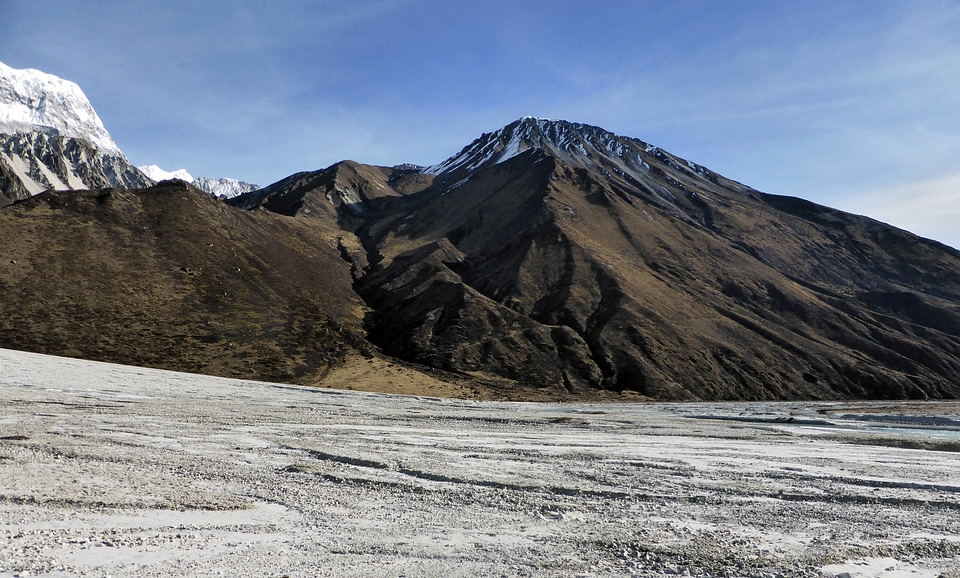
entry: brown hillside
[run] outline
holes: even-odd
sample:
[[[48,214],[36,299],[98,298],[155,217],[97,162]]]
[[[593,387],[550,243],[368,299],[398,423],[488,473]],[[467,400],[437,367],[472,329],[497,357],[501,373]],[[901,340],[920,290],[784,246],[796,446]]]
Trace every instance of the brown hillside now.
[[[0,344],[6,347],[116,362],[231,376],[288,381],[309,380],[342,360],[349,351],[367,351],[359,323],[365,306],[350,290],[349,266],[339,257],[335,232],[264,211],[252,213],[229,207],[182,182],[169,182],[141,191],[49,192],[0,210],[0,227],[6,239],[0,248]]]
[[[795,199],[763,194],[635,139],[572,122],[525,119],[483,136],[437,167],[372,167],[347,160],[320,171],[301,173],[223,204],[183,183],[165,183],[147,190],[45,193],[0,209],[0,227],[8,240],[0,250],[0,346],[206,373],[399,392],[518,399],[732,399],[957,398],[960,386],[960,252],[872,220]]]
[[[395,202],[361,231],[371,265],[356,287],[376,313],[371,318],[371,338],[389,353],[453,371],[491,373],[546,387],[564,387],[572,393],[597,388],[634,391],[651,397],[673,399],[743,399],[956,397],[960,388],[960,256],[956,251],[877,222],[794,199],[764,195],[638,142],[621,138],[621,156],[612,159],[588,145],[588,156],[573,157],[548,142],[503,162],[445,179],[457,186],[434,188]],[[598,169],[623,165],[628,154],[643,164],[643,173]]]

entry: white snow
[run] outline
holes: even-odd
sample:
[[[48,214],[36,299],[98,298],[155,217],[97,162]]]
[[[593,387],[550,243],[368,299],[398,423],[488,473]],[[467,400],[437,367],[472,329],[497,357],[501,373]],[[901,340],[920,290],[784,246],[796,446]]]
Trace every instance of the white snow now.
[[[521,151],[522,140],[521,136],[515,132],[510,139],[502,149],[500,154],[496,162],[496,164],[502,163],[518,155]]]
[[[149,178],[157,182],[175,179],[179,179],[192,184],[201,190],[216,197],[231,198],[247,192],[259,189],[259,186],[244,182],[231,178],[222,178],[194,177],[185,169],[180,169],[173,171],[167,171],[156,165],[145,165],[136,167]]]
[[[67,173],[67,188],[74,190],[86,189],[87,185],[82,180],[78,173],[77,163],[71,163],[70,169]]]
[[[468,170],[474,170],[490,159],[498,151],[496,142],[498,133],[492,135],[485,135],[486,138],[479,139],[470,145],[458,154],[436,165],[432,165],[422,169],[421,173],[437,175],[447,172],[452,172],[467,165]]]
[[[34,69],[14,69],[0,62],[0,133],[11,134],[36,130],[46,130],[65,136],[85,139],[106,152],[122,156],[121,152],[109,134],[86,96],[77,84]]]
[[[230,198],[261,188],[257,185],[243,182],[233,178],[221,178],[217,179],[205,177],[197,177],[192,184],[198,188],[214,196],[225,198]]]
[[[174,171],[167,171],[156,165],[137,166],[138,169],[151,179],[157,182],[176,179],[182,180],[192,184],[195,179],[186,169],[178,169]]]
[[[43,163],[38,163],[39,170],[42,172],[46,179],[50,183],[50,187],[57,191],[70,190],[69,185],[65,184],[52,170]]]

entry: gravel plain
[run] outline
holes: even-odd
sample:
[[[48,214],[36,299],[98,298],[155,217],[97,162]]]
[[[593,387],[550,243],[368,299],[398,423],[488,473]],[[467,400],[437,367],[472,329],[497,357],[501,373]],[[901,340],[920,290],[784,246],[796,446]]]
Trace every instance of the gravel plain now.
[[[207,377],[0,350],[0,576],[650,576],[958,578],[960,569],[960,405],[949,403],[845,403],[543,404],[477,402],[314,389]]]

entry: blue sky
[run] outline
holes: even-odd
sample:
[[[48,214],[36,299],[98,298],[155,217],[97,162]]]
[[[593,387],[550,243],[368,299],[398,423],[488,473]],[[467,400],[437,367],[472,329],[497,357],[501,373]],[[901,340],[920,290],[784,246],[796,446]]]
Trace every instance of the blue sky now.
[[[347,158],[373,164],[438,163],[481,135],[526,115],[585,122],[649,142],[762,191],[793,196],[871,216],[960,248],[960,1],[814,0],[541,1],[531,0],[456,2],[427,0],[331,1],[106,1],[0,0],[0,61],[16,68],[36,68],[79,83],[117,143],[135,164],[157,164],[168,170],[185,168],[196,176],[230,176],[265,186],[297,171],[318,169]]]

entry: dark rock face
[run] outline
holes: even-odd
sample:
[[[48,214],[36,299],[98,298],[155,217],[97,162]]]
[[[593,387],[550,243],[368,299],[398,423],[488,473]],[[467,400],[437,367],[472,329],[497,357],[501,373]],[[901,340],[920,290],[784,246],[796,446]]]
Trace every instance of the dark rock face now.
[[[20,240],[0,255],[0,290],[13,297],[1,303],[0,345],[233,375],[249,372],[265,378],[301,381],[315,378],[348,353],[373,351],[501,388],[530,388],[558,397],[586,397],[601,389],[660,399],[956,398],[960,391],[960,252],[878,222],[797,199],[763,194],[647,144],[584,125],[527,118],[481,138],[436,167],[374,167],[347,161],[320,171],[300,173],[222,204],[183,184],[170,183],[140,192],[48,193],[0,210],[0,226]],[[130,286],[149,295],[150,299],[133,299]],[[105,333],[136,347],[103,341]],[[169,347],[150,347],[151,334]]]
[[[762,194],[645,144],[581,125],[524,120],[465,148],[488,160],[458,159],[415,194],[392,198],[357,229],[369,265],[357,279],[356,290],[376,312],[369,319],[370,338],[388,353],[452,371],[487,374],[574,392],[592,388],[629,390],[660,399],[779,399],[857,397],[956,397],[960,390],[960,334],[956,321],[960,308],[960,256],[955,250],[882,224],[799,200]],[[513,157],[498,157],[498,147],[520,149]]]
[[[129,162],[125,157],[99,149],[83,139],[53,135],[40,131],[9,135],[0,135],[0,206],[22,199],[46,190],[67,190],[117,188],[135,189],[148,187],[154,183]]]

